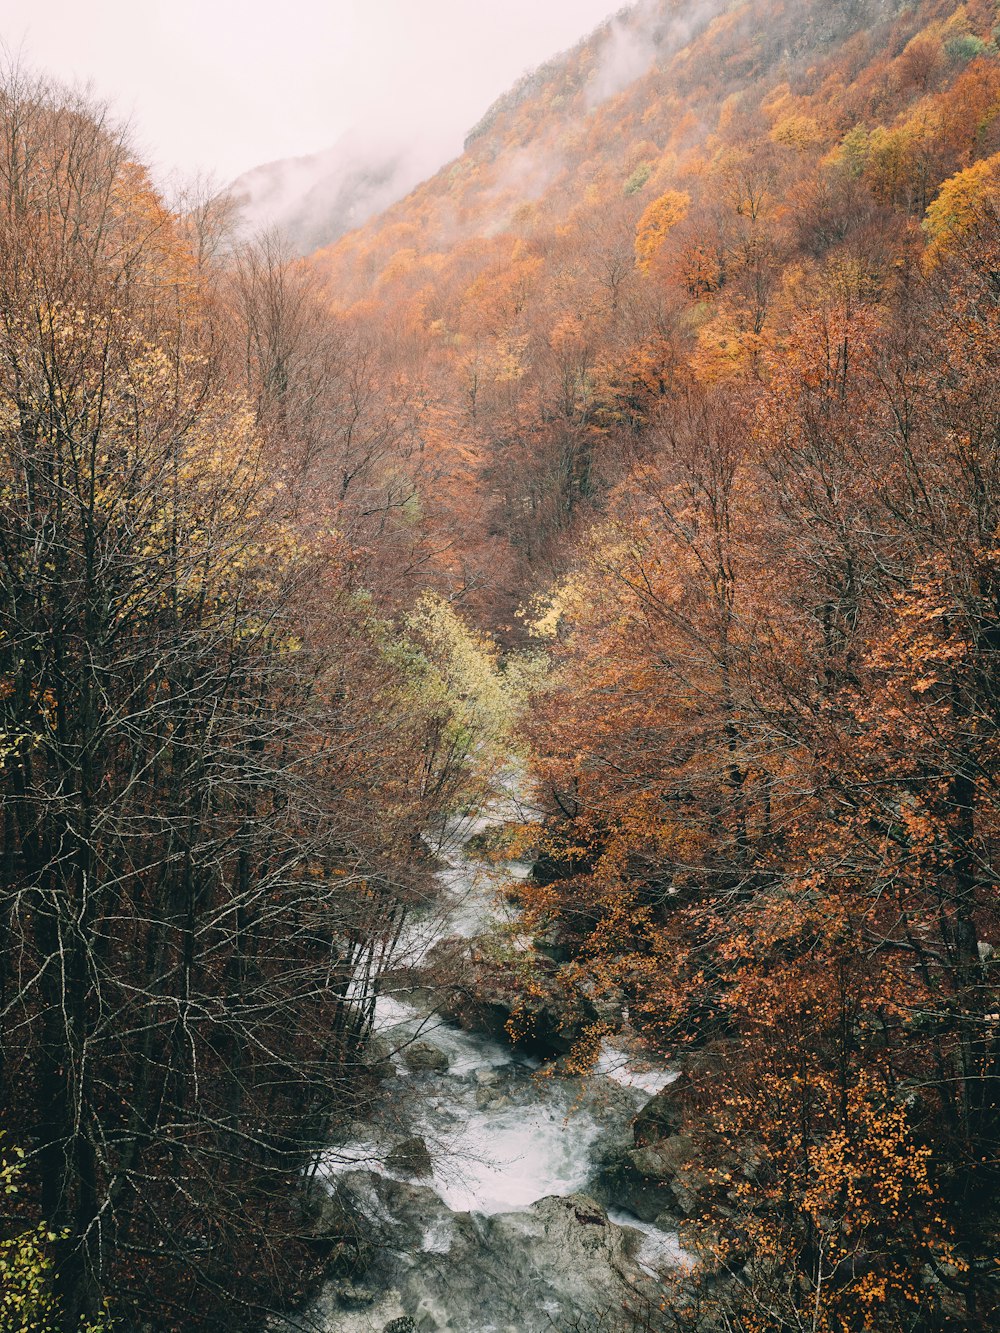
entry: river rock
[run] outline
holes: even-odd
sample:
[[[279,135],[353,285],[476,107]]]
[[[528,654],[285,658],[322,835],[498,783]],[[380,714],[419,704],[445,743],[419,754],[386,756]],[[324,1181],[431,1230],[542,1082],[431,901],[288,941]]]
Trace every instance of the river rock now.
[[[474,1095],[476,1107],[480,1110],[485,1110],[488,1106],[496,1109],[503,1104],[508,1103],[509,1099],[504,1097],[495,1086],[477,1086]]]
[[[433,1072],[442,1073],[448,1071],[449,1063],[447,1055],[437,1047],[426,1041],[418,1041],[412,1043],[403,1050],[402,1057],[405,1064],[411,1072]]]
[[[379,1081],[392,1077],[395,1072],[391,1057],[392,1053],[392,1047],[383,1037],[377,1034],[373,1034],[368,1038],[363,1057],[363,1063],[365,1067]]]
[[[643,1221],[669,1225],[672,1219],[693,1209],[696,1201],[694,1169],[689,1165],[691,1141],[688,1135],[674,1135],[648,1146],[620,1149],[610,1154],[592,1182],[592,1190],[603,1203],[626,1210]]]
[[[468,1214],[452,1213],[429,1185],[397,1180],[374,1171],[363,1170],[344,1173],[340,1178],[338,1192],[347,1196],[348,1206],[363,1217],[380,1219],[382,1241],[392,1248],[420,1248],[429,1229],[443,1227],[455,1218],[468,1219]]]
[[[603,1024],[609,1032],[620,1032],[623,1025],[623,1016],[626,999],[624,992],[616,987],[602,987],[591,981],[583,981],[579,988],[585,1012],[595,1020]]]
[[[430,1177],[432,1173],[432,1160],[424,1139],[419,1136],[413,1136],[404,1140],[391,1149],[386,1158],[386,1165],[389,1170],[413,1177]]]
[[[525,1052],[543,1059],[552,1059],[569,1053],[593,1018],[580,995],[561,985],[553,970],[544,968],[533,972],[531,988],[526,987],[519,973],[513,968],[484,957],[474,959],[467,969],[462,985],[444,998],[444,1012],[464,1029],[477,1031],[502,1041],[510,1040],[511,1018],[516,1014],[517,1045]]]
[[[680,1132],[683,1122],[683,1115],[678,1092],[671,1084],[653,1096],[642,1108],[634,1121],[633,1131],[635,1146],[642,1147],[672,1136]]]
[[[610,1221],[600,1203],[583,1194],[545,1197],[524,1211],[484,1216],[450,1212],[431,1188],[363,1172],[350,1172],[339,1179],[344,1205],[379,1218],[381,1241],[375,1261],[365,1277],[365,1286],[380,1293],[378,1302],[365,1311],[349,1308],[339,1295],[342,1284],[332,1282],[325,1287],[312,1312],[327,1333],[377,1333],[388,1325],[424,1333],[471,1333],[491,1326],[521,1333],[552,1333],[553,1329],[600,1328],[608,1333],[624,1333],[633,1326],[621,1318],[622,1303],[646,1280],[630,1259],[635,1233]]]
[[[536,951],[557,964],[563,964],[571,961],[573,956],[572,949],[569,943],[565,941],[556,926],[550,926],[546,929],[536,934],[533,939],[533,945]]]
[[[614,1316],[628,1293],[631,1239],[624,1229],[609,1221],[602,1206],[586,1194],[545,1197],[523,1212],[498,1215],[485,1219],[484,1228],[490,1253],[495,1257],[505,1285],[519,1292],[523,1324],[509,1314],[510,1322],[519,1328],[572,1327],[575,1321],[607,1318],[614,1329]]]
[[[379,1298],[377,1292],[370,1288],[351,1281],[338,1283],[337,1291],[339,1300],[348,1311],[364,1310],[375,1304]]]

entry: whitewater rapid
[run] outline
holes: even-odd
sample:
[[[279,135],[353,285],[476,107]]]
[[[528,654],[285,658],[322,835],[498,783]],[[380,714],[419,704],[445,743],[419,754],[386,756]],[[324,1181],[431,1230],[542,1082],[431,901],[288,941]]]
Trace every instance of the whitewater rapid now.
[[[410,1275],[421,1261],[419,1306],[413,1328],[482,1333],[486,1329],[558,1328],[559,1299],[540,1296],[539,1324],[530,1310],[514,1314],[514,1322],[470,1315],[465,1295],[458,1315],[449,1304],[449,1256],[460,1237],[467,1248],[469,1228],[485,1243],[489,1218],[506,1228],[504,1244],[519,1243],[510,1215],[530,1212],[541,1200],[585,1195],[605,1148],[628,1137],[635,1112],[673,1077],[668,1067],[636,1059],[625,1037],[606,1041],[594,1071],[585,1078],[559,1076],[504,1041],[458,1028],[435,1014],[432,995],[404,980],[385,989],[377,1001],[373,1033],[393,1066],[371,1118],[321,1155],[316,1167],[331,1189],[347,1188],[376,1231],[396,1237],[396,1269]],[[526,863],[510,862],[498,867],[466,853],[472,836],[515,816],[509,796],[478,818],[452,819],[444,826],[436,849],[443,862],[427,906],[413,913],[400,939],[389,977],[409,977],[441,940],[476,939],[500,924],[516,929],[517,917],[503,890],[530,871]],[[613,1209],[610,1220],[631,1229],[628,1245],[637,1265],[648,1273],[679,1256],[677,1235]],[[394,1290],[391,1300],[377,1299],[368,1310],[340,1311],[323,1325],[340,1333],[382,1333],[386,1314],[405,1307]],[[388,1160],[400,1140],[422,1139],[430,1155],[431,1173],[415,1183],[412,1173],[392,1169]],[[447,1068],[412,1070],[406,1054],[416,1043],[430,1043],[447,1062]],[[551,1275],[555,1292],[567,1275]],[[524,1219],[530,1247],[531,1218]]]

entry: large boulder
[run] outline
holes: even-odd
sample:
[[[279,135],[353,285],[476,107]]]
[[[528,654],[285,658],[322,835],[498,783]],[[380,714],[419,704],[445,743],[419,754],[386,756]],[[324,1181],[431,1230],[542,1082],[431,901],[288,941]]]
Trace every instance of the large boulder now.
[[[674,1219],[693,1210],[696,1202],[696,1174],[690,1164],[691,1140],[687,1135],[674,1135],[653,1144],[634,1148],[620,1148],[610,1153],[592,1181],[591,1190],[606,1206],[624,1209],[644,1222],[656,1222],[669,1226]]]
[[[530,986],[526,985],[520,969],[509,963],[502,963],[487,955],[478,955],[474,950],[461,984],[444,997],[443,1012],[466,1030],[478,1031],[500,1040],[509,1040],[513,1033],[520,1049],[541,1059],[552,1059],[569,1053],[596,1015],[583,996],[562,984],[556,967],[540,957],[535,957]]]
[[[599,1328],[618,1333],[632,1326],[621,1317],[622,1306],[647,1280],[631,1259],[637,1234],[610,1221],[598,1202],[584,1195],[550,1196],[519,1212],[486,1216],[450,1212],[430,1188],[358,1171],[341,1177],[343,1200],[366,1215],[382,1218],[382,1244],[364,1285],[381,1293],[376,1305],[358,1313],[355,1293],[332,1281],[309,1313],[322,1327],[342,1333],[367,1333],[371,1330],[417,1329],[417,1333],[462,1333],[494,1326],[500,1333],[552,1333],[552,1329]]]
[[[402,1052],[402,1058],[407,1068],[412,1072],[431,1072],[442,1073],[448,1071],[449,1063],[447,1055],[437,1047],[427,1041],[416,1041],[406,1047]]]
[[[386,1165],[389,1170],[404,1175],[417,1178],[424,1178],[432,1176],[432,1160],[424,1139],[419,1136],[413,1136],[402,1141],[391,1149],[386,1158]]]
[[[500,1274],[504,1285],[520,1292],[525,1309],[522,1315],[524,1329],[547,1327],[542,1321],[548,1312],[553,1327],[574,1327],[577,1321],[612,1319],[627,1297],[634,1274],[631,1264],[632,1234],[608,1220],[604,1207],[587,1195],[546,1196],[523,1212],[497,1215],[485,1220],[486,1239],[491,1251],[500,1259]],[[509,1321],[519,1329],[523,1324],[513,1316]],[[529,1313],[538,1319],[537,1325],[526,1318]]]
[[[579,987],[582,1006],[588,1017],[603,1024],[609,1032],[620,1032],[623,1025],[626,1000],[624,992],[620,988],[600,986],[591,981],[584,981]]]
[[[684,1116],[680,1102],[679,1091],[674,1084],[669,1084],[646,1103],[635,1118],[633,1129],[634,1140],[636,1147],[642,1147],[677,1134],[682,1130]]]

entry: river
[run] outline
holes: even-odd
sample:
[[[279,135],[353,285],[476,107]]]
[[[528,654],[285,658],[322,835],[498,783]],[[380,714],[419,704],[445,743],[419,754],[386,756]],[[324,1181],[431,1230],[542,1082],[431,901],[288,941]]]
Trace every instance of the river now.
[[[654,1272],[680,1257],[676,1234],[623,1212],[603,1213],[587,1193],[609,1150],[630,1139],[630,1124],[643,1104],[672,1078],[670,1069],[637,1059],[626,1035],[605,1043],[595,1071],[585,1078],[554,1075],[507,1043],[445,1022],[433,1009],[433,994],[405,980],[385,988],[377,1003],[375,1033],[387,1056],[381,1098],[344,1141],[329,1147],[317,1164],[319,1177],[360,1222],[372,1263],[362,1282],[329,1281],[307,1322],[333,1333],[432,1333],[550,1333],[555,1330],[617,1330],[638,1326],[623,1311],[655,1297]],[[435,847],[443,863],[426,906],[411,914],[390,977],[412,975],[439,941],[480,937],[500,921],[517,922],[502,889],[530,869],[517,861],[497,866],[466,852],[472,835],[522,813],[509,792],[482,816],[449,819]]]

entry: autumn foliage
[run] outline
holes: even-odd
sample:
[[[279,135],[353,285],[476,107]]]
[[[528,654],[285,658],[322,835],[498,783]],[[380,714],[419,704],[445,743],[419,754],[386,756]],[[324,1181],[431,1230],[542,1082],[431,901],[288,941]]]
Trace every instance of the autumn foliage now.
[[[520,82],[471,132],[463,155],[380,217],[313,258],[288,264],[272,241],[229,252],[217,202],[169,209],[96,109],[34,84],[4,90],[0,163],[0,778],[3,784],[2,1101],[27,1153],[16,1234],[51,1224],[66,1318],[96,1318],[107,1290],[130,1316],[166,1327],[234,1327],[300,1292],[322,1262],[291,1203],[303,1160],[365,1092],[362,1049],[380,970],[412,896],[420,822],[467,792],[469,762],[510,726],[494,643],[530,648],[550,665],[524,722],[532,781],[545,815],[536,875],[522,887],[523,927],[557,946],[545,983],[616,1005],[641,1040],[676,1061],[691,1203],[680,1222],[694,1271],[666,1282],[648,1328],[722,1333],[990,1330],[1000,1318],[1000,989],[996,863],[1000,822],[1000,73],[993,3],[750,0],[727,7],[646,0]],[[585,1067],[605,1033],[595,1024],[573,1057]]]
[[[108,1305],[117,1327],[243,1329],[302,1297],[347,1233],[318,1238],[308,1230],[308,1164],[373,1086],[363,1060],[381,972],[419,882],[421,828],[469,791],[471,751],[483,752],[498,727],[456,665],[471,642],[445,604],[429,599],[405,620],[407,561],[419,565],[404,396],[386,399],[362,333],[339,324],[324,297],[266,245],[220,260],[214,208],[168,209],[130,154],[126,137],[99,106],[11,70],[0,88],[0,1112],[4,1145],[0,1325],[13,1330],[98,1327]]]
[[[524,896],[541,925],[560,929],[579,967],[626,995],[634,1023],[663,1051],[711,1050],[690,1084],[691,1130],[707,1184],[691,1237],[709,1264],[740,1275],[726,1307],[739,1328],[820,1328],[991,1327],[997,1307],[993,1258],[998,1155],[997,888],[997,482],[1000,241],[996,213],[983,216],[961,259],[877,305],[811,304],[752,377],[674,396],[645,458],[613,493],[579,565],[540,607],[558,669],[535,714],[538,771],[552,802],[549,882]]]
[[[470,465],[440,522],[459,525],[463,589],[478,613],[547,648],[553,669],[529,720],[535,772],[548,813],[541,872],[523,891],[528,920],[570,957],[557,971],[568,998],[584,985],[620,1002],[648,1042],[682,1061],[693,1167],[703,1184],[684,1233],[703,1264],[704,1287],[665,1298],[664,1327],[828,1330],[992,1327],[997,1319],[998,1047],[996,947],[996,655],[1000,320],[997,154],[1000,149],[1000,82],[993,6],[926,3],[908,8],[746,4],[689,20],[670,4],[639,6],[497,105],[453,166],[316,261],[371,318],[404,310],[414,367]],[[594,90],[623,31],[647,45],[647,71],[601,100]],[[376,291],[355,277],[367,266],[382,273]],[[451,554],[436,573],[456,586]]]

